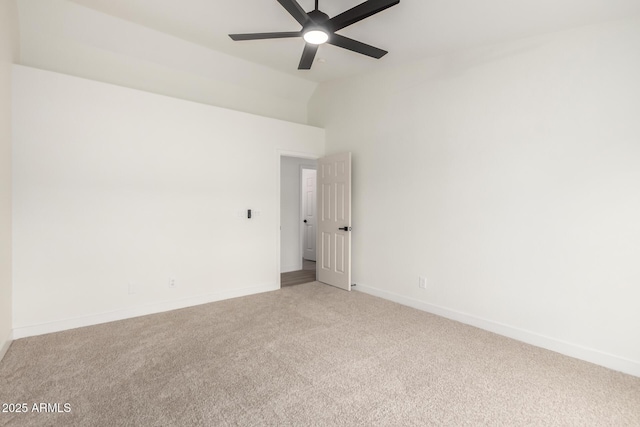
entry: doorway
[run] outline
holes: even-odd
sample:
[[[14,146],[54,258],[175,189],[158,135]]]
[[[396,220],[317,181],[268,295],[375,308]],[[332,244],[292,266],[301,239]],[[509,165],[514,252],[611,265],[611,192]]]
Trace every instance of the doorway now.
[[[315,252],[316,244],[316,184],[315,179],[318,162],[314,159],[293,157],[283,155],[280,160],[280,282],[282,287],[311,282],[316,280]]]

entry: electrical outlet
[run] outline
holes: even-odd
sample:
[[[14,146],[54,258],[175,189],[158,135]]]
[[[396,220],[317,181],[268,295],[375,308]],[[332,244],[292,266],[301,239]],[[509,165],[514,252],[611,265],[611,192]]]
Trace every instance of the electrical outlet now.
[[[427,288],[427,278],[425,277],[419,277],[419,283],[418,285],[420,289],[426,290]]]
[[[169,283],[169,288],[175,288],[176,286],[176,279],[174,278],[170,278]]]
[[[130,281],[128,283],[128,294],[131,295],[135,294],[136,292],[136,287],[134,282]]]

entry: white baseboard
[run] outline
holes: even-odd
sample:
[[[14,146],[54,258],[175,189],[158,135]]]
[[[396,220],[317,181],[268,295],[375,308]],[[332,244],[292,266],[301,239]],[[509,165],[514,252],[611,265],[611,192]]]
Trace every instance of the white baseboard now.
[[[359,291],[427,312],[466,324],[539,347],[602,366],[614,370],[635,376],[640,377],[640,362],[624,358],[579,345],[567,342],[511,326],[458,311],[418,300],[358,283],[354,290]]]
[[[9,335],[5,341],[0,345],[0,361],[2,361],[2,360],[8,351],[13,339],[12,333],[9,333]]]
[[[169,311],[244,296],[273,291],[280,289],[279,284],[268,284],[208,294],[149,304],[103,313],[32,325],[15,327],[13,331],[13,339],[23,338],[99,324]]]

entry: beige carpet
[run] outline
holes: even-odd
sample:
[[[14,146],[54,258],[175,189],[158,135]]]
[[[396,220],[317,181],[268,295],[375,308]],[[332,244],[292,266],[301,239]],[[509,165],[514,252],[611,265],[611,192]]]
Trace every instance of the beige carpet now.
[[[15,341],[0,366],[0,401],[4,403],[54,403],[70,403],[71,413],[0,413],[0,425],[33,426],[153,426],[230,425],[253,426],[359,425],[408,426],[412,425],[573,426],[640,426],[640,378],[625,375],[357,292],[347,293],[316,282],[272,292],[129,320]]]

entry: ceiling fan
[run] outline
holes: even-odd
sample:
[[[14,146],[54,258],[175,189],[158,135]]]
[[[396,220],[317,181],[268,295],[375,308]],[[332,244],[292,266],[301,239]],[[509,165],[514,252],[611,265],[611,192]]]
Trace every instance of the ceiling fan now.
[[[318,0],[315,1],[315,9],[307,13],[301,7],[296,0],[277,0],[302,26],[302,30],[289,32],[252,33],[248,34],[229,34],[230,38],[237,41],[284,38],[303,37],[306,42],[298,68],[305,71],[310,69],[320,44],[327,43],[378,59],[389,52],[335,33],[337,31],[384,10],[399,3],[401,0],[368,0],[332,18],[318,9]]]

